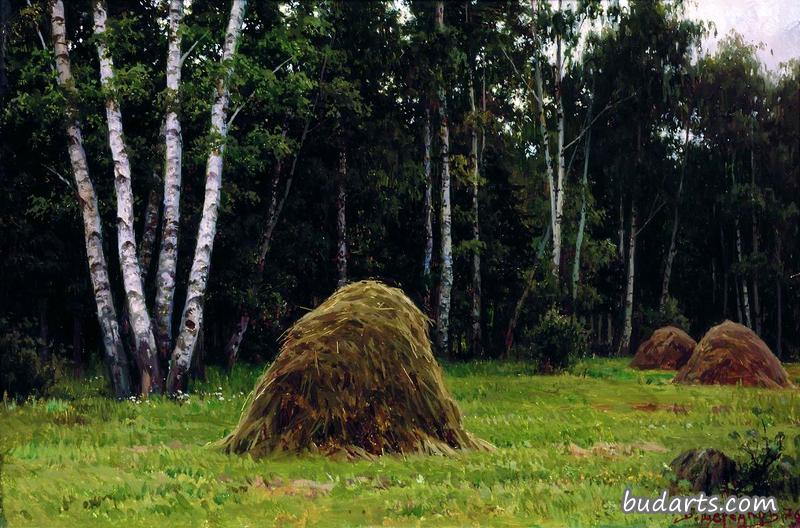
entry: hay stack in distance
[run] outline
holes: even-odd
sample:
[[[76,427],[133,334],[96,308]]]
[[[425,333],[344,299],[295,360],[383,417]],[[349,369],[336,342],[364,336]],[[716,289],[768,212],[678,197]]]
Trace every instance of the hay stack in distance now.
[[[630,363],[630,367],[641,369],[653,369],[676,370],[682,367],[690,358],[697,343],[685,331],[673,326],[667,326],[655,330],[651,336],[639,346],[633,359]]]
[[[697,346],[691,358],[679,371],[672,382],[683,384],[725,384],[772,388],[793,387],[786,372],[780,362],[765,343],[751,330],[743,325],[727,320],[708,331]]]
[[[460,411],[444,384],[441,369],[432,353],[427,331],[429,321],[402,291],[375,281],[361,281],[342,287],[318,307],[297,321],[284,335],[279,355],[258,382],[235,430],[220,443],[226,452],[249,453],[256,457],[278,452],[313,452],[359,458],[392,453],[452,454],[459,449],[492,449],[490,444],[469,434],[463,429]]]

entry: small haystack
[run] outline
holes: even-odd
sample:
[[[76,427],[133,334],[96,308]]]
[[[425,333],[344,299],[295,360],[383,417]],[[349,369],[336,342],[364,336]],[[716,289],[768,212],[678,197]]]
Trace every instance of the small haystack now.
[[[655,330],[651,336],[639,346],[633,359],[630,364],[631,368],[646,369],[653,369],[676,370],[682,367],[690,358],[697,343],[685,331],[673,326],[667,326]]]
[[[674,379],[674,383],[690,384],[694,383],[707,384],[741,384],[745,386],[765,387],[769,388],[792,387],[787,374],[779,361],[764,342],[751,330],[743,325],[727,320],[708,331],[697,346],[691,358],[680,370]]]
[[[429,321],[402,291],[374,281],[362,281],[342,287],[318,307],[297,321],[285,334],[278,357],[260,379],[236,429],[221,442],[225,451],[260,456],[276,452],[318,452],[329,455],[343,454],[351,458],[396,453],[452,454],[458,449],[491,449],[491,445],[469,434],[463,429],[460,411],[444,385],[441,369],[432,353],[427,331]]]

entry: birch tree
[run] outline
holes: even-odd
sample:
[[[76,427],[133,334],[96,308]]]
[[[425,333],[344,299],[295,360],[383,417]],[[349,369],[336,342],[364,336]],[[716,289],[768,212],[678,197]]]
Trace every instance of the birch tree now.
[[[757,112],[753,111],[750,117],[750,150],[751,198],[750,202],[751,208],[752,255],[756,260],[759,256],[760,244],[760,240],[757,217],[755,196],[756,190],[756,172],[754,131]],[[753,277],[753,316],[756,334],[761,334],[761,303],[760,299],[758,274],[757,270],[754,270]]]
[[[183,59],[181,55],[181,23],[184,12],[183,0],[169,0],[168,47],[166,66],[166,98],[167,102],[164,123],[165,148],[164,173],[164,216],[158,265],[155,304],[154,308],[156,336],[159,353],[163,361],[168,358],[172,345],[172,327],[180,222],[180,203],[182,168],[182,146],[181,123],[178,113],[180,84]]]
[[[50,6],[50,17],[58,84],[64,92],[66,103],[66,113],[65,128],[68,142],[67,147],[83,220],[84,236],[88,267],[93,290],[106,361],[109,367],[113,390],[117,398],[126,398],[131,394],[130,379],[127,360],[122,343],[108,272],[107,264],[103,247],[103,234],[96,193],[89,172],[75,100],[77,92],[72,74],[66,33],[63,0],[54,0]]]
[[[748,286],[746,277],[740,280],[741,297],[737,293],[737,301],[741,301],[741,314],[739,319],[749,328],[753,328],[750,306],[750,300]],[[743,259],[743,247],[742,238],[738,214],[734,210],[734,224],[737,262],[741,267]],[[730,164],[730,174],[732,185],[735,189],[736,186],[735,169],[735,157],[731,156],[732,160]]]
[[[472,70],[468,74],[469,81],[468,86],[471,115],[470,135],[471,139],[471,148],[469,158],[471,174],[472,214],[471,222],[473,242],[474,246],[472,256],[471,337],[471,349],[473,356],[480,356],[482,352],[481,292],[481,268],[480,237],[479,208],[479,186],[480,176],[478,158],[478,146],[477,119]]]
[[[161,391],[161,377],[156,356],[156,347],[150,318],[145,301],[142,276],[137,250],[134,227],[133,198],[131,183],[131,169],[124,137],[121,112],[114,90],[114,67],[107,43],[107,15],[104,1],[99,0],[94,3],[94,31],[100,67],[100,78],[105,98],[106,119],[108,127],[108,141],[114,165],[114,184],[117,201],[117,239],[120,264],[131,328],[135,341],[134,355],[140,374],[141,391],[143,395],[149,394],[152,390]]]
[[[536,103],[539,128],[545,159],[545,168],[550,200],[550,229],[553,241],[552,256],[554,266],[553,271],[555,275],[559,276],[561,227],[557,221],[558,215],[558,208],[557,191],[560,187],[554,173],[551,156],[550,138],[547,121],[546,109],[544,105],[544,92],[542,74],[542,67],[538,55],[543,52],[543,40],[539,31],[537,19],[538,5],[536,0],[531,0],[531,31],[534,42],[534,49],[533,68],[534,74],[533,97]],[[561,75],[559,67],[557,75]]]
[[[197,237],[196,246],[187,289],[187,295],[183,311],[179,334],[172,355],[170,368],[167,380],[167,389],[170,395],[185,389],[186,380],[203,317],[203,302],[207,284],[211,258],[216,232],[222,177],[224,143],[227,133],[227,119],[230,96],[229,89],[230,78],[233,72],[232,60],[234,56],[242,28],[247,0],[233,0],[226,31],[221,61],[223,66],[223,73],[216,82],[215,99],[211,113],[211,137],[213,142],[208,156],[205,175],[206,179],[205,196]]]
[[[578,284],[580,275],[581,257],[581,253],[584,239],[587,211],[588,177],[589,161],[591,149],[591,130],[592,112],[594,103],[593,90],[591,99],[587,113],[587,124],[586,137],[584,151],[584,163],[581,181],[581,206],[575,245],[575,255],[573,263],[572,278],[572,298],[574,306],[577,296]]]
[[[677,236],[680,218],[679,214],[680,210],[680,202],[688,160],[690,129],[690,116],[688,113],[685,126],[684,154],[681,169],[679,183],[675,198],[673,209],[673,219],[669,246],[667,251],[664,270],[662,280],[662,284],[659,305],[659,311],[664,311],[669,294],[669,287],[673,262],[677,253]]]
[[[427,314],[431,316],[431,303],[432,267],[434,240],[433,225],[433,187],[431,161],[432,143],[431,121],[430,108],[426,107],[423,133],[424,137],[424,153],[423,157],[424,183],[423,215],[424,233],[423,275],[424,293],[424,307]]]
[[[439,119],[439,133],[441,164],[440,233],[440,242],[441,274],[438,295],[436,326],[436,342],[439,352],[445,356],[449,355],[449,321],[453,275],[452,239],[451,230],[451,188],[449,158],[449,127],[447,115],[447,107],[445,82],[441,75],[438,81],[437,92]],[[444,33],[444,5],[443,1],[437,1],[435,12],[436,29],[440,33]]]
[[[635,258],[638,230],[636,205],[634,205],[631,211],[630,229],[628,234],[627,265],[624,303],[622,332],[617,351],[617,355],[621,355],[625,354],[629,351],[632,334],[632,322],[634,298],[635,270]]]

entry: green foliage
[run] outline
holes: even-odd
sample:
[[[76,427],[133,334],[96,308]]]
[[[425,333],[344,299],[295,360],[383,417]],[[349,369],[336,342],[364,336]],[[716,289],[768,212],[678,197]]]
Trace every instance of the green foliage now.
[[[681,310],[677,300],[673,297],[669,295],[662,309],[646,307],[642,310],[642,322],[641,335],[649,336],[656,329],[666,326],[674,326],[689,332],[691,327],[689,319],[685,316]]]
[[[537,325],[533,327],[525,337],[525,341],[532,343],[528,358],[535,361],[541,372],[552,372],[565,370],[571,366],[580,358],[587,354],[588,346],[588,338],[586,330],[575,318],[561,313],[557,307],[551,307],[543,315]]]
[[[740,443],[741,460],[738,465],[738,473],[737,491],[741,494],[764,496],[772,495],[790,498],[796,501],[800,496],[800,457],[800,435],[796,434],[791,437],[795,454],[788,454],[786,447],[786,433],[780,430],[770,435],[770,430],[774,425],[775,419],[771,412],[756,406],[753,411],[757,421],[755,427],[748,429],[741,435],[737,430],[730,433],[730,438]]]
[[[43,361],[38,350],[43,344],[30,336],[29,328],[10,325],[7,319],[0,318],[0,392],[4,400],[9,399],[20,401],[31,395],[42,396],[54,382],[61,369],[57,361]]]

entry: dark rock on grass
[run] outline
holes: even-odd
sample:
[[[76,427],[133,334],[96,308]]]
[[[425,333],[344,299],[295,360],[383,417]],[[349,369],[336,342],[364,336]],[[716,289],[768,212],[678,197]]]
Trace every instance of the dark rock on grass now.
[[[693,449],[683,452],[670,463],[670,467],[675,474],[676,482],[685,481],[690,482],[690,489],[694,492],[716,493],[726,489],[734,484],[737,476],[737,467],[736,462],[717,449]],[[670,491],[674,492],[677,485]]]
[[[651,336],[639,346],[629,367],[640,369],[653,369],[676,370],[688,362],[697,344],[685,331],[673,326],[667,326],[655,330]]]

